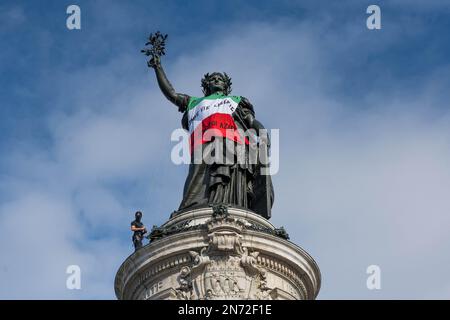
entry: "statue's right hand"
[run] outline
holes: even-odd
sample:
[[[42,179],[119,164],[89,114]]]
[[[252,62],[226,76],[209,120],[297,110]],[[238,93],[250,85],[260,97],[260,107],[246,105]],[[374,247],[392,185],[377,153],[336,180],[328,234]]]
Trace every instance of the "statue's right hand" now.
[[[160,66],[161,66],[160,56],[156,55],[153,55],[151,59],[149,60],[147,64],[148,64],[148,67],[152,68],[156,68]]]

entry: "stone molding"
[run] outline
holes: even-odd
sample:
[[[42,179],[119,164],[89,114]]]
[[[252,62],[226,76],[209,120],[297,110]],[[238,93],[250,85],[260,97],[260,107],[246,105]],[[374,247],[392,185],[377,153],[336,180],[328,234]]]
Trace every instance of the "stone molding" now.
[[[321,278],[317,264],[303,249],[270,231],[277,230],[269,221],[247,210],[232,208],[202,208],[185,212],[172,218],[161,227],[168,229],[178,225],[186,226],[187,230],[169,234],[153,241],[128,257],[117,272],[115,283],[115,291],[118,299],[227,299],[315,299],[319,291]],[[249,227],[255,225],[269,232],[265,232]]]

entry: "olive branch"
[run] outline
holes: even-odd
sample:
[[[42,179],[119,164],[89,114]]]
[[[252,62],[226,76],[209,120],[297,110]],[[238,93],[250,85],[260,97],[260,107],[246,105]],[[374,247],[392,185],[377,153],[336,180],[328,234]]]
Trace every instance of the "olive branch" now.
[[[145,54],[145,55],[149,57],[151,56],[151,58],[148,63],[152,68],[155,64],[155,57],[160,57],[164,55],[165,55],[165,42],[168,36],[166,33],[166,35],[162,35],[158,30],[155,34],[151,33],[145,46],[147,46],[151,45],[151,47],[142,49],[141,52]]]

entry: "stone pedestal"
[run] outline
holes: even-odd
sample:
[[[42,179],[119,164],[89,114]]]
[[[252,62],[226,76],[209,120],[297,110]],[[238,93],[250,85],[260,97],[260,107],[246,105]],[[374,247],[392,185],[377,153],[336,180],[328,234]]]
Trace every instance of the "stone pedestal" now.
[[[152,232],[152,241],[127,258],[118,271],[115,280],[115,291],[118,299],[187,299],[201,300],[222,299],[228,300],[239,299],[271,299],[292,300],[315,299],[320,289],[320,272],[316,263],[304,250],[289,241],[284,229],[277,229],[267,220],[247,210],[220,206],[197,209],[180,213]]]

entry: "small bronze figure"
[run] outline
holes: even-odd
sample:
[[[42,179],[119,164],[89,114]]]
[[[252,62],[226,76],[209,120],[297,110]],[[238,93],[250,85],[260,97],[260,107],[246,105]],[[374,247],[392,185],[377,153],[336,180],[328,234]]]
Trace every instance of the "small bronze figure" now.
[[[141,221],[142,217],[142,212],[138,211],[135,214],[135,220],[131,222],[131,231],[133,231],[134,232],[132,238],[133,243],[135,248],[135,250],[137,250],[142,247],[142,241],[147,231],[144,225]]]

